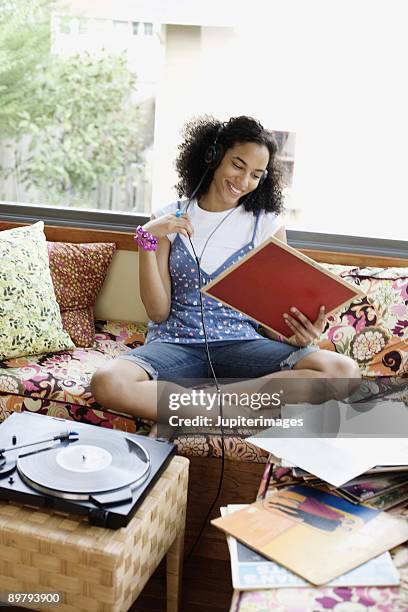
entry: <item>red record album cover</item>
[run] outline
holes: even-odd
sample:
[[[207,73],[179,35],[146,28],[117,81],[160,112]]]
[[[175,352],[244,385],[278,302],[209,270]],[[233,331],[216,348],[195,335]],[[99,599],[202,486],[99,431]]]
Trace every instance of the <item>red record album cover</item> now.
[[[283,313],[289,313],[292,306],[296,307],[313,323],[317,318],[320,306],[325,305],[327,315],[339,309],[358,297],[363,297],[364,293],[314,261],[276,238],[270,237],[204,287],[202,292],[254,319],[263,326],[287,339],[292,337],[293,333],[283,320]]]

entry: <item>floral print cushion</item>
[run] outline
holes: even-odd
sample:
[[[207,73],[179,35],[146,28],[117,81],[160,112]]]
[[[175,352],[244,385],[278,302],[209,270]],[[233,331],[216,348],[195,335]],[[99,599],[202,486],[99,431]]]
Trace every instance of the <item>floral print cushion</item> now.
[[[207,456],[220,458],[222,454],[222,438],[218,435],[211,435],[209,432],[201,435],[181,435],[174,440],[177,447],[178,454],[184,455],[190,457],[196,456],[201,457]],[[231,460],[235,460],[252,463],[266,463],[270,454],[261,448],[257,447],[240,437],[226,436],[224,439],[224,446],[225,458]]]
[[[96,369],[115,357],[143,343],[144,339],[145,326],[141,324],[118,322],[98,322],[94,348],[77,348],[72,351],[8,359],[0,363],[0,422],[14,411],[31,411],[49,415],[131,432],[145,433],[149,431],[151,423],[106,410],[93,399],[90,389],[90,379]]]
[[[44,223],[41,221],[30,226],[20,227],[0,232],[0,359],[22,356],[35,353],[39,354],[73,348],[72,341],[63,328],[59,308],[57,303],[51,278],[44,229]]]
[[[95,345],[91,348],[77,348],[73,351],[9,359],[0,363],[0,422],[14,411],[30,411],[75,420],[108,428],[115,428],[130,432],[149,433],[152,423],[108,410],[99,405],[92,397],[90,389],[90,378],[97,368],[113,358],[144,343],[146,328],[145,324],[105,321],[96,321]],[[204,433],[197,436],[180,435],[175,441],[179,453],[188,456],[221,456],[221,436]],[[388,377],[371,378],[363,383],[353,401],[363,401],[372,396],[395,395],[400,401],[402,393],[406,397],[406,378]],[[266,463],[268,456],[267,452],[248,443],[244,439],[237,437],[225,437],[225,454],[227,458],[247,462]]]
[[[116,413],[102,407],[93,399],[90,389],[90,379],[96,369],[115,357],[144,343],[146,325],[117,321],[96,321],[95,345],[91,348],[77,348],[73,351],[54,354],[49,354],[10,359],[0,362],[0,421],[4,420],[14,411],[29,411],[125,431],[147,434],[151,428],[152,422],[132,418],[128,415]],[[175,441],[179,455],[221,457],[221,437],[207,434],[202,436],[181,436]],[[247,443],[240,437],[225,439],[225,457],[242,461],[265,463],[268,456],[266,452]]]
[[[356,284],[367,296],[355,300],[345,308],[329,316],[325,329],[319,343],[320,347],[350,356],[356,360],[364,376],[402,376],[408,373],[408,268],[358,268],[347,266],[324,264],[327,268],[349,282]]]
[[[361,403],[375,399],[379,400],[384,399],[400,402],[404,402],[408,407],[408,377],[401,376],[391,377],[381,376],[379,377],[362,379],[357,389],[344,401],[348,403],[356,404]]]
[[[52,280],[62,319],[63,327],[77,347],[90,347],[94,345],[95,335],[93,308],[104,281],[116,247],[115,243],[88,243],[78,244],[59,242],[47,242],[48,253]]]

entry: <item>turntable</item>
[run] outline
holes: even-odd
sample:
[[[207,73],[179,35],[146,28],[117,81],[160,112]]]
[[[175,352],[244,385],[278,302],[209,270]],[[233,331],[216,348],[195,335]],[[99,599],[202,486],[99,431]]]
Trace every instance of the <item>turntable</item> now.
[[[13,414],[0,425],[0,499],[43,507],[51,507],[58,511],[87,515],[90,524],[116,529],[127,525],[135,513],[138,507],[175,452],[175,446],[168,442],[115,430],[107,430],[90,425],[48,416],[24,412]]]

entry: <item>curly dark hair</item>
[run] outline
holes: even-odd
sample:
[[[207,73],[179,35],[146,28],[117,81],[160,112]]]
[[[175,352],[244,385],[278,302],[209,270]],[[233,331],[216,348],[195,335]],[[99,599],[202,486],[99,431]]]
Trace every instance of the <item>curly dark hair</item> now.
[[[239,200],[238,205],[242,203],[246,211],[251,211],[255,214],[260,210],[279,214],[283,208],[283,169],[276,156],[278,146],[272,133],[264,128],[257,120],[247,116],[232,117],[227,123],[223,123],[211,116],[206,115],[189,120],[183,130],[183,141],[178,147],[179,152],[175,165],[180,180],[175,187],[179,196],[190,198],[207,169],[207,172],[196,195],[197,198],[207,193],[213,178],[216,167],[209,168],[204,160],[206,149],[216,141],[223,147],[224,152],[238,143],[252,142],[267,146],[270,156],[267,168],[268,174],[266,179],[249,196],[244,196]]]

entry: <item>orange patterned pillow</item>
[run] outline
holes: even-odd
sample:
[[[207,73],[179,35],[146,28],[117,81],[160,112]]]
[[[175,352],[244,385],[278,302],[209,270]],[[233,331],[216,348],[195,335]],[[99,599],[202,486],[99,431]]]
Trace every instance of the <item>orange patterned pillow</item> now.
[[[94,344],[95,334],[93,307],[104,282],[109,266],[116,248],[115,243],[87,243],[79,244],[59,242],[47,242],[51,275],[57,300],[60,308],[63,327],[69,334],[76,346],[89,347]]]
[[[320,347],[350,356],[356,360],[364,376],[406,376],[408,372],[408,268],[357,268],[351,266],[324,264],[326,268],[337,274],[349,282],[356,284],[367,296],[363,298],[358,298],[344,308],[330,315],[319,343]]]

